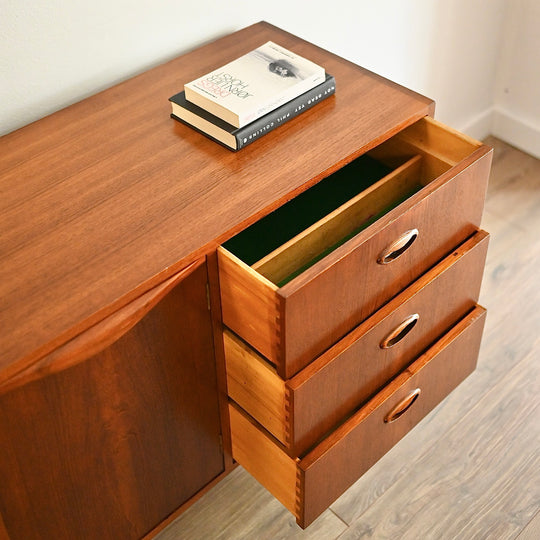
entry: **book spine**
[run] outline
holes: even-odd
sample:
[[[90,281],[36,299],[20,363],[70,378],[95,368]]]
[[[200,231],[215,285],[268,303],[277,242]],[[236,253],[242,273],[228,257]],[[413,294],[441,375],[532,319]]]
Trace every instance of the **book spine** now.
[[[237,151],[247,145],[311,108],[318,103],[329,97],[335,93],[335,78],[329,77],[325,82],[284,104],[262,117],[254,121],[248,125],[235,131],[235,135],[237,143]]]

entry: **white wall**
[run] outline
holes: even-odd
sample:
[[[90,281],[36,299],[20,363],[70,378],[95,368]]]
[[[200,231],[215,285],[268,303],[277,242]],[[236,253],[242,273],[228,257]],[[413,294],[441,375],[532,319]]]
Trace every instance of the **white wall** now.
[[[0,19],[0,133],[6,133],[106,87],[219,36],[261,20],[266,20],[342,56],[431,97],[437,101],[436,118],[479,137],[487,136],[491,127],[493,96],[501,34],[503,30],[505,0],[340,0],[284,1],[262,2],[241,0],[224,2],[213,0],[184,2],[177,0],[50,0],[43,2],[24,0],[2,0]]]
[[[511,0],[503,29],[502,46],[495,90],[492,133],[539,158],[540,158],[540,2],[536,0]]]

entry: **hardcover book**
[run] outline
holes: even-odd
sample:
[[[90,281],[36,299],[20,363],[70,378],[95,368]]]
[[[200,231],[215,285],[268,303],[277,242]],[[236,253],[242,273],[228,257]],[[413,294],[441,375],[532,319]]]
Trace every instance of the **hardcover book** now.
[[[184,85],[185,97],[189,101],[236,127],[242,127],[248,124],[321,83],[325,81],[325,70],[314,63],[270,41],[258,48],[216,70]]]
[[[173,96],[169,99],[172,105],[172,117],[194,128],[201,133],[233,150],[238,150],[251,143],[317,104],[335,93],[335,80],[333,76],[327,74],[324,82],[291,100],[247,125],[241,128],[237,128],[187,100],[183,91]]]

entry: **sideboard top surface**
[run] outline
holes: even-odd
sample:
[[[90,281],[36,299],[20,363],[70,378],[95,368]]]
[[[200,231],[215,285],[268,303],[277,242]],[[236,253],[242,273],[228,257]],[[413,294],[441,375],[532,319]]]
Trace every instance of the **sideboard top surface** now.
[[[432,101],[272,26],[261,22],[201,47],[1,138],[0,147],[0,385],[31,366],[33,362],[211,250],[219,243],[402,128],[433,111]],[[170,118],[169,98],[187,82],[253,49],[270,39],[324,66],[336,79],[336,95],[235,154]]]

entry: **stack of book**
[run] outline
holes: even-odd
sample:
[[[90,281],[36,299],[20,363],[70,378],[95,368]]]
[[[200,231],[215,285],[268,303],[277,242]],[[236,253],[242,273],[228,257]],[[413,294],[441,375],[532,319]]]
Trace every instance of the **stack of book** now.
[[[335,93],[335,81],[333,76],[326,74],[323,68],[272,42],[268,42],[260,47],[212,72],[184,85],[184,90],[168,99],[172,105],[172,117],[190,126],[212,139],[236,151],[256,140]]]

